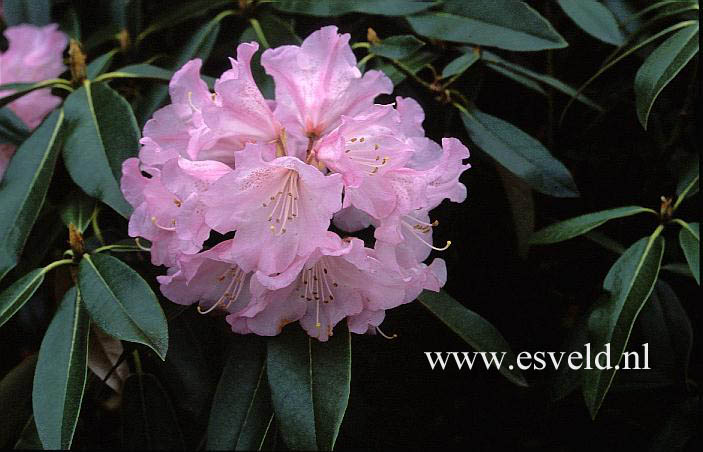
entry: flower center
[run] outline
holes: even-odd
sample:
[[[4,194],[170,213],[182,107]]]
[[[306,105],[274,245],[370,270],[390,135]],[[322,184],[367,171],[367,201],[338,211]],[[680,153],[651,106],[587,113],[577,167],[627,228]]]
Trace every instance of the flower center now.
[[[320,301],[327,305],[335,299],[332,289],[338,287],[338,283],[329,276],[327,268],[324,257],[311,267],[302,271],[300,277],[300,284],[296,287],[296,292],[300,293],[300,298],[308,302],[315,302],[316,306],[316,327],[320,327],[319,315]]]
[[[241,292],[244,285],[245,273],[237,266],[232,266],[224,273],[216,278],[218,284],[223,282],[229,278],[229,282],[221,297],[209,308],[203,311],[199,305],[197,309],[200,314],[206,314],[212,311],[221,305],[226,310],[237,299]]]
[[[380,168],[387,164],[390,159],[389,157],[382,157],[377,153],[380,148],[380,145],[376,143],[371,147],[366,145],[362,145],[365,141],[364,137],[358,138],[354,137],[347,141],[346,145],[350,147],[345,152],[348,158],[352,160],[370,174],[376,174]]]
[[[452,242],[447,240],[445,247],[436,247],[423,238],[421,234],[426,234],[430,232],[432,228],[437,226],[440,223],[436,220],[431,223],[425,222],[411,216],[406,215],[401,218],[402,225],[414,236],[424,244],[434,250],[441,251],[448,249]]]
[[[279,236],[286,232],[286,226],[289,221],[293,221],[298,215],[299,181],[299,176],[297,172],[288,169],[286,174],[277,190],[271,195],[267,201],[262,203],[263,208],[270,208],[268,219],[270,223],[269,229],[274,235]]]

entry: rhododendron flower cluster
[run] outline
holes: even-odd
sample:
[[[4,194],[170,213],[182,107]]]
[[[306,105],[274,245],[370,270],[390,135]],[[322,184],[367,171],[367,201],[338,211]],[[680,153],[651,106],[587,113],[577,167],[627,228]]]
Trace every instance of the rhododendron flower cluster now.
[[[264,51],[260,62],[275,82],[275,100],[265,99],[255,83],[250,66],[257,43],[241,43],[229,69],[214,83],[214,94],[200,77],[201,61],[196,59],[185,64],[170,81],[171,104],[157,111],[144,127],[139,156],[123,163],[122,192],[135,209],[129,221],[129,234],[150,240],[152,264],[168,266],[167,274],[159,277],[162,293],[177,304],[198,304],[202,313],[223,309],[234,332],[276,336],[286,324],[298,321],[310,335],[325,342],[336,324],[346,318],[350,331],[357,333],[376,332],[386,310],[411,301],[424,289],[438,291],[446,282],[446,268],[441,258],[425,264],[433,245],[430,211],[446,199],[461,203],[467,191],[458,178],[467,167],[468,150],[457,139],[445,138],[440,145],[425,137],[423,110],[415,100],[399,97],[389,106],[373,103],[379,95],[392,93],[393,83],[381,71],[360,72],[346,34],[339,34],[333,25],[312,33],[300,46],[287,45]],[[370,246],[351,234],[373,225],[375,242]]]
[[[66,35],[58,30],[58,24],[52,24],[41,27],[25,24],[9,27],[3,33],[9,43],[6,51],[0,53],[0,84],[35,82],[58,77],[65,69],[62,55],[68,41]],[[48,113],[60,104],[62,98],[52,95],[49,88],[34,91],[12,102],[8,106],[30,131],[37,127]],[[0,143],[0,181],[3,176],[16,147],[8,143]],[[0,90],[0,98],[12,94],[13,90]]]

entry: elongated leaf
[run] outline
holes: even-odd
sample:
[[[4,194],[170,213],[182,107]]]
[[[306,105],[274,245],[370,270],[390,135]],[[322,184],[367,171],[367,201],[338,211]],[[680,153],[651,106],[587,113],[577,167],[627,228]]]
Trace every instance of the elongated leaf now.
[[[577,94],[577,90],[555,78],[545,74],[538,73],[522,66],[510,62],[489,51],[481,51],[481,59],[487,63],[490,68],[495,70],[498,66],[515,74],[523,75],[531,79],[545,84],[569,96],[573,96],[584,104],[598,111],[603,111],[602,107],[584,95],[582,94]]]
[[[267,371],[274,409],[284,440],[291,449],[324,450],[332,450],[348,403],[350,379],[350,336],[346,329],[338,328],[337,334],[325,343],[316,343],[316,339],[312,339],[301,329],[288,327],[281,335],[271,338],[268,343]]]
[[[618,46],[622,44],[625,39],[613,14],[606,6],[596,0],[557,0],[562,9],[579,27],[592,36],[604,42]]]
[[[694,25],[680,30],[670,37],[652,52],[639,69],[635,78],[635,87],[637,114],[641,124],[646,130],[649,115],[652,107],[657,97],[668,83],[678,74],[699,51],[699,24]]]
[[[0,280],[14,267],[43,205],[53,173],[62,138],[63,111],[54,111],[15,152],[0,184],[0,218]]]
[[[227,5],[231,5],[231,0],[191,0],[169,11],[166,11],[164,15],[160,16],[155,20],[143,31],[138,35],[137,40],[140,41],[150,34],[164,29],[174,27],[184,22],[201,16],[207,13],[214,8],[221,7]]]
[[[176,416],[168,396],[155,376],[148,374],[133,374],[128,377],[124,387],[122,408],[123,426],[123,449],[128,450],[184,450],[185,446]]]
[[[385,73],[392,81],[396,85],[397,85],[406,79],[408,75],[407,73],[415,74],[434,61],[438,57],[437,53],[423,50],[416,52],[408,58],[396,61],[395,64],[391,62],[385,61],[376,68]]]
[[[450,77],[464,72],[477,61],[480,59],[480,53],[477,48],[475,49],[467,49],[465,53],[450,62],[442,71],[442,78]]]
[[[120,339],[143,344],[149,346],[164,360],[168,346],[168,333],[166,319],[153,291],[141,276],[120,260],[105,254],[85,255],[80,263],[78,277],[80,291],[93,321],[103,330],[112,336]]]
[[[8,107],[0,108],[0,144],[5,143],[9,143],[15,145],[19,145],[28,137],[30,133],[23,121],[17,117],[15,113]]]
[[[2,11],[3,19],[8,26],[12,26],[27,23],[39,26],[48,25],[51,21],[51,0],[4,0]]]
[[[223,18],[231,14],[231,12],[225,11],[206,23],[195,32],[186,44],[179,52],[173,64],[169,68],[176,70],[183,66],[185,63],[194,58],[200,58],[204,61],[206,61],[211,52],[220,30],[220,23]],[[168,86],[155,86],[139,104],[136,109],[137,116],[139,124],[143,124],[152,116],[153,112],[161,106],[166,100],[168,96]]]
[[[437,292],[425,291],[417,298],[427,309],[476,351],[495,352],[499,354],[504,353],[504,358],[499,370],[508,380],[517,385],[527,387],[527,382],[516,364],[516,358],[509,345],[500,332],[488,321],[476,313],[463,306],[444,291]]]
[[[584,375],[583,393],[592,418],[596,416],[611,385],[624,350],[627,345],[633,325],[639,313],[652,291],[658,275],[665,246],[663,237],[657,234],[641,239],[625,251],[610,269],[602,286],[611,295],[607,301],[593,310],[588,325],[594,355],[606,349],[606,344],[610,344],[610,356],[615,358],[608,368],[600,370],[596,365]]]
[[[71,178],[89,195],[99,199],[127,218],[132,210],[120,191],[121,166],[123,161],[137,154],[140,133],[130,106],[127,101],[104,83],[92,83],[86,80],[83,86],[70,95],[64,103],[68,130],[62,155]]]
[[[87,370],[88,337],[90,326],[90,321],[77,289],[73,286],[65,295],[43,339],[35,372],[32,399],[36,425],[39,436],[45,449],[70,449],[80,411],[86,382]]]
[[[43,450],[42,444],[39,438],[36,426],[34,421],[34,417],[30,416],[29,420],[25,424],[19,438],[14,446],[14,450]]]
[[[625,206],[587,214],[576,217],[557,223],[551,225],[536,232],[530,239],[530,244],[545,244],[561,242],[583,234],[598,227],[608,221],[613,219],[625,217],[646,212],[651,212],[653,210],[638,206]]]
[[[114,49],[96,58],[89,64],[86,69],[86,74],[89,80],[93,80],[108,69],[118,49]]]
[[[0,108],[21,97],[39,89],[44,89],[54,87],[61,87],[66,89],[70,89],[69,82],[62,79],[51,79],[43,81],[28,83],[12,83],[0,85],[0,91],[13,90],[13,93],[0,98]]]
[[[474,0],[469,2],[461,0],[445,0],[441,11],[423,13],[407,17],[408,22],[416,33],[434,39],[481,45],[519,51],[534,51],[567,47],[567,43],[563,38],[539,13],[522,1],[512,0]]]
[[[633,53],[655,41],[663,36],[678,30],[693,26],[697,26],[698,21],[692,20],[686,20],[670,26],[652,35],[638,41],[632,45],[626,44],[617,50],[598,71],[579,87],[577,91],[577,95],[579,94],[596,79],[620,61]],[[562,122],[570,106],[576,98],[572,97],[565,107],[561,115],[560,121]]]
[[[521,74],[517,72],[509,70],[502,66],[493,64],[488,64],[488,67],[492,70],[499,73],[504,76],[542,95],[546,96],[547,92],[543,88],[541,85],[532,79]]]
[[[101,80],[112,78],[143,78],[170,81],[174,73],[172,71],[148,64],[139,64],[135,65],[126,66],[115,71],[104,74],[98,79]]]
[[[579,193],[571,175],[565,166],[550,154],[548,150],[538,141],[510,123],[509,123],[473,108],[472,112],[462,112],[463,123],[473,142],[502,165],[529,184],[534,189],[542,193],[557,197],[578,197]]]
[[[67,227],[72,223],[82,234],[86,230],[92,218],[96,204],[94,199],[86,195],[81,191],[76,189],[70,193],[59,207],[60,216],[63,222]]]
[[[315,418],[317,442],[318,446],[321,450],[333,450],[346,410],[350,393],[351,371],[351,338],[345,321],[338,326],[334,336],[330,338],[328,342],[321,342],[309,337],[311,357],[312,389],[313,400],[315,405]]]
[[[688,224],[679,231],[679,242],[687,261],[691,271],[698,284],[700,285],[700,234],[699,223],[686,223]]]
[[[438,1],[408,0],[381,1],[375,0],[319,0],[315,1],[303,0],[278,0],[273,2],[273,6],[280,11],[322,17],[339,16],[350,13],[361,13],[391,16],[403,16],[423,11],[439,3]]]
[[[399,35],[397,36],[393,36],[383,39],[381,43],[372,45],[369,50],[376,54],[387,58],[400,60],[410,56],[424,46],[424,42],[411,35]]]
[[[44,280],[45,273],[43,269],[35,269],[16,281],[9,287],[0,294],[0,326],[7,322],[32,296]]]
[[[33,376],[37,360],[37,355],[32,355],[24,359],[24,360],[4,376],[0,382],[0,404],[3,408],[3,422],[0,423],[0,447],[7,447],[12,445],[10,441],[18,437],[26,422],[32,413],[31,393],[32,389]]]
[[[693,154],[687,161],[676,188],[676,196],[682,196],[682,194],[686,197],[690,196],[698,192],[700,167],[698,154]]]
[[[687,381],[691,349],[693,344],[693,330],[689,317],[673,289],[661,277],[656,283],[649,300],[644,306],[639,315],[636,327],[640,333],[639,337],[642,343],[649,343],[649,360],[652,371],[631,373],[628,376],[628,387],[632,387],[632,380],[641,379],[646,385],[639,386],[652,388],[660,380],[666,381],[666,385],[677,384],[684,387]]]
[[[207,450],[258,450],[271,424],[273,413],[270,390],[266,378],[266,342],[262,338],[251,336],[234,336],[231,341],[224,367],[214,398],[207,431]]]

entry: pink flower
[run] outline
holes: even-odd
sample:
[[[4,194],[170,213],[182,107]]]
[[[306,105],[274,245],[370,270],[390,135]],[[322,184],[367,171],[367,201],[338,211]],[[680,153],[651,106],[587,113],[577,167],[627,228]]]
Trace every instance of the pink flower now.
[[[368,71],[362,76],[356,65],[356,59],[348,43],[350,38],[349,34],[338,35],[336,26],[327,26],[313,33],[304,40],[301,46],[288,45],[266,50],[262,55],[261,61],[267,73],[273,77],[275,82],[276,104],[275,114],[289,134],[304,138],[311,137],[321,137],[339,125],[342,115],[353,116],[368,109],[378,95],[391,93],[393,87],[392,82],[380,71]]]
[[[220,243],[209,250],[193,255],[184,255],[177,259],[176,266],[170,268],[167,275],[157,277],[162,293],[175,303],[187,305],[198,303],[206,309],[200,311],[206,313],[218,309],[234,313],[239,312],[249,304],[251,297],[249,287],[251,274],[243,272],[235,263],[228,259],[229,251],[232,245],[231,240]]]
[[[396,188],[398,192],[405,191],[405,195],[392,214],[382,219],[375,232],[375,237],[379,240],[397,244],[403,240],[403,229],[410,230],[414,235],[418,235],[415,231],[425,229],[434,225],[427,221],[418,221],[412,216],[422,211],[427,212],[441,203],[445,198],[455,202],[462,202],[466,197],[466,188],[459,180],[460,175],[471,165],[464,165],[462,160],[469,157],[468,149],[457,140],[453,138],[443,138],[441,151],[436,143],[429,141],[425,147],[417,150],[409,164],[412,168],[402,169],[403,174],[396,177]],[[417,192],[418,183],[424,188],[422,193]]]
[[[4,52],[0,52],[0,84],[34,82],[58,77],[66,68],[63,64],[62,54],[67,44],[67,38],[62,32],[58,31],[58,24],[52,24],[42,27],[24,24],[7,28],[3,33],[8,41],[8,49]],[[37,127],[48,113],[60,104],[61,98],[52,95],[49,89],[42,89],[31,92],[12,102],[8,106],[26,125],[31,130]],[[0,148],[0,181],[15,149],[14,146],[3,144]],[[0,94],[0,98],[12,94],[13,90],[2,90]]]
[[[259,90],[253,78],[250,66],[253,54],[258,50],[258,43],[245,43],[239,45],[237,49],[238,60],[230,59],[232,69],[225,72],[215,84],[215,103],[208,105],[203,111],[204,120],[210,130],[208,140],[223,140],[222,147],[226,147],[230,152],[241,150],[248,143],[272,143],[279,139],[281,132],[281,126],[274,117],[269,104]]]
[[[337,323],[348,316],[359,315],[369,304],[400,304],[404,293],[402,285],[390,283],[384,279],[385,274],[378,261],[369,257],[369,251],[359,239],[342,240],[335,234],[330,232],[325,235],[325,242],[308,257],[299,258],[285,271],[270,277],[259,271],[252,280],[253,306],[253,315],[245,310],[227,317],[235,331],[244,333],[251,332],[262,335],[277,335],[287,323],[298,321],[310,335],[324,342],[328,339]]]
[[[266,162],[263,156],[272,146],[250,144],[242,151],[237,153],[235,170],[218,181],[203,198],[208,207],[206,222],[215,230],[223,234],[236,229],[237,239],[232,248],[232,257],[247,271],[258,269],[267,274],[282,272],[299,256],[307,256],[315,249],[324,236],[333,214],[341,208],[342,177],[337,174],[325,176],[316,168],[294,157],[280,157]]]
[[[129,221],[129,235],[135,237],[143,237],[151,241],[152,262],[156,265],[173,265],[181,253],[194,254],[198,252],[209,235],[210,229],[204,222],[206,207],[201,198],[213,182],[231,171],[230,167],[220,162],[212,161],[191,161],[181,158],[175,158],[166,162],[160,170],[155,168],[144,168],[152,176],[148,178],[141,174],[138,158],[131,158],[123,163],[122,189],[126,199],[135,209]]]
[[[187,63],[175,73],[169,84],[169,91],[172,103],[156,111],[153,117],[145,124],[139,157],[143,164],[152,167],[159,167],[166,162],[179,156],[193,160],[203,159],[198,144],[198,140],[203,132],[204,127],[201,110],[214,102],[205,82],[200,78],[200,70],[203,62],[199,59],[194,59]]]
[[[439,290],[446,281],[446,267],[440,258],[424,264],[434,246],[429,212],[446,198],[459,203],[466,197],[466,189],[459,181],[469,151],[456,139],[444,139],[441,147],[424,135],[424,112],[415,100],[397,97],[395,105],[374,105],[374,98],[393,89],[390,80],[379,71],[359,72],[347,35],[338,35],[336,27],[325,27],[306,38],[301,46],[285,46],[265,51],[261,62],[276,84],[276,100],[265,100],[254,81],[250,66],[257,44],[240,44],[229,69],[217,80],[212,94],[200,77],[200,60],[192,60],[177,72],[170,84],[172,104],[156,112],[145,128],[140,159],[130,159],[123,164],[122,192],[135,209],[130,221],[130,235],[151,239],[152,263],[168,265],[167,274],[158,278],[163,294],[178,304],[200,304],[201,313],[226,309],[232,330],[240,334],[276,335],[289,323],[298,322],[313,337],[326,342],[337,323],[346,319],[351,332],[376,333],[388,310],[414,300],[422,290]],[[331,221],[348,233],[374,226],[376,241],[372,248],[352,236],[343,239],[329,230]],[[235,237],[202,250],[212,230]]]

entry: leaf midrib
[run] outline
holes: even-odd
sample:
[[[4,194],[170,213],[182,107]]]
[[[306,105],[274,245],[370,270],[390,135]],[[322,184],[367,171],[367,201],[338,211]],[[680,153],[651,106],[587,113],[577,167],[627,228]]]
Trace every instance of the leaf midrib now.
[[[144,335],[138,323],[134,320],[130,314],[125,308],[122,303],[113,291],[105,279],[104,279],[92,260],[89,255],[86,255],[82,258],[86,260],[93,270],[94,272],[117,304],[119,308],[123,311],[126,317],[137,332],[144,338],[143,340],[147,341],[152,348],[157,349],[148,336]]]

